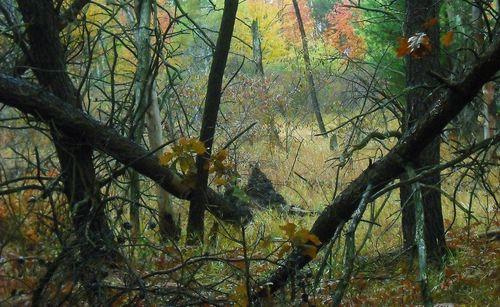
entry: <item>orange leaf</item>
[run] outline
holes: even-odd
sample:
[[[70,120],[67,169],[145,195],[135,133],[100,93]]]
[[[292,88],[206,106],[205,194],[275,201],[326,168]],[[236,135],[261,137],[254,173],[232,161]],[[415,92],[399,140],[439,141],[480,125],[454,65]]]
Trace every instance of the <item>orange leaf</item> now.
[[[425,29],[429,29],[438,23],[438,18],[436,17],[432,18],[431,18],[424,22],[423,26]]]
[[[413,58],[421,58],[430,54],[430,53],[432,49],[432,45],[429,37],[426,33],[422,32],[419,32],[409,38],[408,41],[410,52]]]
[[[236,304],[238,306],[246,307],[249,306],[249,303],[247,295],[247,289],[245,284],[241,282],[241,284],[237,286],[233,293],[230,297]]]
[[[296,232],[295,233],[291,239],[293,244],[299,246],[303,245],[306,243],[307,243],[309,235],[310,235],[309,231],[306,229],[301,229]]]
[[[403,57],[409,54],[410,53],[410,49],[407,38],[401,37],[397,39],[399,44],[398,48],[396,48],[396,53],[397,57]]]
[[[317,236],[313,234],[309,233],[308,237],[307,237],[309,241],[313,243],[313,244],[317,246],[321,245],[321,242]]]
[[[243,271],[244,270],[246,269],[246,264],[244,260],[242,258],[241,260],[237,260],[231,261],[231,264],[237,268]]]
[[[220,161],[224,161],[228,156],[228,151],[227,149],[223,149],[221,150],[217,153],[215,155],[215,159]]]
[[[447,32],[441,37],[441,41],[443,45],[443,46],[447,47],[452,43],[454,36],[454,32],[450,31],[448,32]]]
[[[281,230],[282,229],[286,233],[289,238],[292,238],[295,233],[296,227],[298,227],[294,224],[289,222],[290,223],[284,224],[286,225],[279,226]]]
[[[314,259],[316,257],[317,253],[317,247],[310,245],[304,245],[303,248],[302,254],[308,256],[312,259]]]
[[[189,140],[187,138],[183,137],[182,136],[179,140],[179,144],[182,146],[187,146],[189,144]]]
[[[263,238],[261,242],[261,246],[264,248],[269,248],[271,246],[272,240],[270,236],[267,236]]]

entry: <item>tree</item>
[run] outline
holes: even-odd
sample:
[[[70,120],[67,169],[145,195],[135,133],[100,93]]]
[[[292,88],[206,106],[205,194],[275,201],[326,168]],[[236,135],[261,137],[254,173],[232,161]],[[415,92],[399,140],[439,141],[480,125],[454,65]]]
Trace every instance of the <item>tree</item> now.
[[[309,87],[309,92],[312,109],[315,115],[318,126],[321,134],[323,134],[326,138],[326,130],[321,113],[320,107],[315,86],[312,68],[309,52],[308,42],[303,21],[299,4],[296,0],[292,0],[293,5],[302,43],[304,63],[305,63],[306,73],[307,78]]]
[[[271,294],[292,279],[291,289],[270,304],[287,304],[289,292],[293,303],[299,290],[304,304],[315,304],[327,297],[339,305],[352,277],[367,266],[355,266],[365,244],[375,246],[378,224],[386,230],[396,224],[379,216],[386,204],[394,203],[394,195],[402,185],[412,185],[416,206],[416,238],[419,248],[419,278],[421,289],[443,289],[426,284],[421,197],[420,188],[437,188],[424,180],[440,172],[451,174],[443,179],[443,195],[452,199],[471,221],[472,204],[467,211],[455,196],[450,196],[448,182],[462,188],[462,178],[488,193],[484,211],[489,223],[491,204],[498,205],[494,159],[480,159],[500,144],[500,134],[445,154],[439,163],[421,167],[421,153],[430,147],[456,115],[477,98],[486,83],[497,79],[500,68],[500,27],[482,26],[490,39],[469,58],[460,75],[436,65],[425,77],[411,70],[411,87],[401,91],[384,71],[397,70],[405,60],[395,55],[406,55],[413,65],[433,60],[436,42],[429,34],[444,17],[426,19],[418,32],[408,33],[395,53],[392,43],[398,36],[385,33],[378,40],[380,50],[348,65],[345,71],[334,73],[327,57],[315,62],[316,79],[327,102],[342,98],[342,109],[332,109],[328,117],[336,123],[341,150],[328,151],[326,140],[306,136],[317,128],[300,87],[301,77],[296,64],[271,57],[265,48],[285,41],[283,32],[273,42],[268,20],[282,26],[284,14],[275,14],[274,8],[283,8],[281,1],[249,0],[270,8],[261,14],[238,13],[241,4],[235,0],[227,0],[223,10],[221,2],[179,1],[175,10],[162,1],[137,1],[135,18],[132,1],[79,0],[59,1],[0,0],[0,40],[7,45],[0,46],[0,141],[2,145],[0,167],[0,301],[8,304],[57,305],[130,305],[139,304],[184,305],[226,304],[255,305],[260,294],[269,303]],[[158,186],[171,195],[176,205],[190,202],[186,246],[159,239],[157,198]],[[246,178],[246,168],[256,160],[271,190],[284,204],[248,225],[255,210],[261,210],[252,187],[254,171]],[[287,140],[286,149],[274,147],[271,153],[263,151],[270,142],[255,138],[269,132],[266,119],[284,116]],[[257,19],[265,77],[254,73],[253,51],[258,49],[251,25]],[[391,26],[378,28],[397,30],[397,12],[384,5],[392,2],[383,0],[362,19],[395,13]],[[203,246],[207,211],[218,221],[229,222],[231,227],[215,227],[208,233],[209,246]],[[442,36],[442,63],[465,49],[449,47],[451,31]],[[337,20],[345,36],[366,33],[347,20]],[[190,48],[201,46],[193,40],[184,45],[184,38],[198,36],[210,56],[202,59]],[[129,171],[133,170],[141,180],[133,200],[129,193]],[[318,255],[323,261],[309,267],[316,276],[313,287],[309,275],[297,272]],[[408,91],[427,105],[419,114],[413,111],[421,105],[404,105]],[[335,274],[343,270],[333,296],[324,270]],[[327,171],[313,177],[326,153],[329,170],[337,171],[332,181]],[[332,242],[345,235],[344,253],[336,252]],[[135,204],[141,211],[133,225],[127,212]],[[331,188],[333,197],[325,206],[310,203],[323,201]],[[164,128],[171,135],[166,143],[160,135]],[[302,192],[302,200],[315,207],[299,209]],[[370,208],[368,223],[364,224],[363,211]],[[341,169],[351,157],[353,168]],[[317,217],[309,231],[304,223]],[[188,3],[195,3],[196,10],[186,10]],[[293,187],[295,196],[280,187]],[[399,287],[383,294],[388,299]],[[410,300],[418,300],[414,286]],[[282,44],[281,51],[290,51],[290,45]],[[392,250],[397,241],[382,246]],[[249,74],[244,58],[250,58]],[[480,247],[494,250],[488,242]],[[133,232],[142,224],[140,236]],[[308,36],[308,43],[320,41]],[[366,233],[364,241],[354,239]],[[344,265],[334,265],[342,257]],[[262,276],[262,271],[278,270]],[[255,287],[263,276],[262,287]],[[210,72],[204,64],[211,61]],[[373,287],[367,279],[363,286]],[[159,26],[163,14],[168,15]],[[280,186],[279,194],[272,186]]]
[[[403,130],[406,134],[413,129],[420,117],[428,111],[440,95],[437,91],[430,96],[425,86],[435,86],[436,82],[430,75],[430,71],[439,71],[440,64],[439,62],[440,38],[439,23],[433,21],[438,19],[439,6],[432,1],[406,1],[406,36],[429,41],[427,48],[424,41],[416,43],[420,46],[410,45],[414,50],[406,58],[406,74],[407,86],[410,90],[406,96],[406,112]],[[429,258],[439,264],[446,252],[446,245],[441,204],[440,183],[440,173],[436,171],[425,178],[422,183],[430,187],[422,188],[422,195],[424,206],[425,224],[424,235]],[[402,224],[404,243],[405,247],[414,250],[415,242],[415,205],[411,186],[403,185],[400,190],[402,213]],[[440,137],[436,136],[421,152],[419,156],[415,161],[415,168],[434,167],[440,163]],[[404,174],[401,179],[403,181],[409,178]],[[418,53],[420,47],[422,54]]]
[[[163,144],[162,127],[155,80],[157,73],[155,66],[151,57],[151,40],[152,32],[150,28],[152,23],[151,17],[153,13],[153,2],[148,1],[136,2],[135,13],[135,20],[131,18],[132,14],[128,11],[129,22],[133,25],[136,19],[135,43],[137,58],[137,62],[135,94],[135,110],[132,122],[131,137],[137,143],[141,143],[143,138],[144,128],[147,128],[149,142],[152,149],[160,148]],[[165,239],[169,239],[178,240],[180,236],[180,228],[178,224],[178,215],[173,206],[168,193],[158,185],[157,187],[158,199],[158,217],[161,235]],[[133,235],[137,237],[140,227],[139,205],[141,197],[141,187],[138,173],[132,170],[130,173],[130,196],[132,203],[130,210],[130,214],[132,223]],[[157,34],[160,29],[159,26],[155,19],[153,28]],[[170,25],[167,25],[163,27],[167,30]],[[170,18],[164,17],[168,23]]]
[[[484,111],[482,112],[485,119],[483,125],[483,138],[485,139],[494,135],[495,133],[496,119],[495,90],[495,82],[487,82],[483,88]],[[482,52],[484,45],[485,38],[489,35],[485,31],[485,18],[487,18],[487,13],[484,8],[484,3],[477,1],[472,4],[472,11],[471,15],[472,19],[473,34],[476,52]]]
[[[203,243],[204,225],[204,215],[207,199],[208,169],[206,166],[213,150],[214,138],[222,92],[222,83],[227,60],[231,43],[238,5],[238,0],[225,0],[224,10],[220,26],[219,34],[214,52],[208,81],[205,105],[199,139],[203,142],[206,150],[203,155],[198,155],[196,159],[196,180],[195,187],[191,201],[189,215],[187,233],[188,231],[188,243],[192,244],[197,243]]]
[[[343,1],[335,4],[330,12],[326,15],[326,19],[328,22],[328,26],[325,32],[326,39],[343,55],[348,58],[355,59],[362,58],[366,51],[366,44],[363,38],[355,33],[355,30],[352,24],[359,18],[355,18],[353,13],[352,8],[348,7],[348,1]]]
[[[58,155],[65,194],[68,202],[73,209],[72,219],[76,241],[72,244],[79,249],[79,254],[73,253],[74,261],[82,267],[78,279],[87,287],[89,299],[99,301],[102,297],[104,289],[99,287],[95,288],[91,286],[95,278],[101,279],[102,275],[98,273],[107,261],[104,259],[119,252],[114,251],[114,239],[108,225],[103,208],[100,203],[100,193],[96,185],[96,179],[92,156],[93,150],[91,145],[83,143],[78,139],[67,134],[59,126],[57,122],[50,122],[51,135]],[[60,32],[64,24],[54,9],[52,1],[46,0],[37,1],[19,0],[18,5],[23,17],[29,44],[29,50],[25,50],[25,54],[40,85],[51,90],[56,96],[73,108],[82,109],[82,100],[66,69],[66,61],[63,46],[59,38]],[[85,1],[81,1],[68,8],[69,16],[74,16],[73,10],[79,11]],[[50,274],[46,277],[50,280]]]

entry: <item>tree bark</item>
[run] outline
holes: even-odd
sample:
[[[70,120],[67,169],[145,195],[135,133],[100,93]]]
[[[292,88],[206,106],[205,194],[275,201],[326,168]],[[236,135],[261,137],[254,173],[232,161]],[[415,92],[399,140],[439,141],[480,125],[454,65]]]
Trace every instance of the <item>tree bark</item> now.
[[[135,76],[134,110],[131,125],[130,136],[133,141],[138,144],[142,142],[145,125],[145,120],[146,112],[150,103],[151,96],[150,69],[151,60],[150,49],[150,38],[151,10],[152,0],[144,0],[142,1],[135,1],[135,15],[136,19],[135,38],[135,44],[137,55],[137,66]],[[130,220],[132,225],[131,238],[136,239],[140,231],[140,204],[141,198],[140,175],[132,168],[129,172],[130,181],[129,190],[131,205],[129,210]]]
[[[321,113],[320,106],[318,100],[312,69],[309,53],[308,43],[303,22],[301,15],[299,6],[297,0],[292,0],[296,17],[298,24],[302,42],[303,50],[303,56],[305,64],[306,69],[306,73],[309,86],[309,90],[312,108],[314,112],[318,125],[321,134],[325,137],[327,137],[326,130]]]
[[[136,129],[141,129],[141,133],[137,133],[134,139],[136,143],[140,144],[142,140],[142,131],[145,123],[147,131],[150,148],[159,148],[163,143],[163,138],[158,96],[155,86],[156,75],[150,71],[151,63],[150,29],[152,8],[153,3],[149,0],[142,2],[136,1],[134,9],[136,15],[135,19],[131,8],[126,7],[125,10],[128,21],[133,26],[136,21],[138,25],[135,33],[138,62],[136,73],[136,81],[135,104],[136,110],[134,120],[137,126]],[[173,206],[169,193],[157,184],[156,186],[158,199],[157,203],[160,234],[163,240],[179,240],[181,230],[178,224],[179,218],[177,212]],[[131,198],[134,203],[138,204],[140,193],[135,192],[139,190],[139,175],[134,171],[130,172],[131,181],[130,186]],[[139,217],[138,207],[136,208],[131,207],[131,219],[138,221]],[[158,157],[164,150],[160,150],[154,155]]]
[[[264,74],[263,62],[262,49],[262,44],[260,32],[258,19],[254,19],[252,22],[251,28],[252,32],[252,39],[253,59],[254,61],[256,66],[256,70],[262,77]]]
[[[188,220],[187,239],[188,244],[202,243],[204,231],[204,213],[207,201],[208,170],[205,166],[209,159],[212,151],[213,142],[222,93],[222,86],[223,78],[230,47],[238,6],[238,0],[225,0],[224,9],[220,26],[219,34],[214,52],[208,81],[206,97],[201,129],[199,139],[205,144],[206,152],[202,155],[198,155],[196,159],[196,164],[197,174],[195,187],[191,201]]]
[[[158,215],[160,231],[163,240],[169,239],[176,240],[180,239],[180,235],[181,231],[179,223],[179,216],[174,207],[169,193],[163,189],[160,185],[157,184],[158,202]],[[161,121],[160,112],[157,93],[153,83],[151,90],[151,100],[149,108],[147,109],[146,120],[149,141],[151,149],[159,148],[163,143],[163,139]],[[160,151],[157,155],[158,155],[162,152]]]
[[[410,37],[419,32],[424,32],[428,35],[432,48],[429,54],[418,58],[412,54],[406,57],[406,84],[409,89],[406,99],[407,104],[406,111],[407,112],[403,128],[403,133],[408,133],[422,116],[429,110],[439,94],[437,93],[430,95],[426,86],[436,86],[436,81],[428,72],[433,71],[439,72],[439,44],[439,25],[437,24],[427,29],[423,29],[423,24],[427,21],[438,16],[439,6],[435,0],[424,0],[420,1],[406,0],[406,37]],[[422,188],[422,198],[424,205],[425,224],[424,231],[428,259],[439,263],[446,252],[446,246],[441,204],[441,196],[439,190],[428,188]],[[400,190],[400,194],[402,210],[402,224],[404,247],[411,250],[413,255],[415,251],[415,202],[413,198],[413,190],[411,185],[403,185]],[[439,164],[440,158],[440,137],[436,136],[420,153],[415,163],[416,168],[426,167]],[[440,188],[440,173],[434,172],[420,182],[424,184]],[[406,174],[402,174],[401,180],[408,179]]]
[[[113,235],[108,226],[99,190],[97,186],[92,156],[93,150],[92,146],[66,133],[63,128],[59,126],[57,121],[49,122],[51,133],[60,164],[65,196],[72,209],[72,221],[80,252],[77,260],[82,267],[78,269],[80,279],[85,287],[89,288],[92,281],[101,278],[100,266],[103,258],[110,255],[109,251],[114,249]],[[32,1],[28,0],[18,0],[18,5],[24,20],[30,48],[28,56],[31,68],[40,84],[49,90],[69,107],[82,110],[82,102],[67,72],[63,47],[59,38],[61,24],[51,1],[47,0]],[[97,286],[88,297],[101,298],[103,289]]]
[[[495,90],[495,81],[487,82],[483,87],[483,109],[482,113],[484,118],[483,127],[483,139],[487,139],[495,134],[496,124],[496,119]],[[473,34],[476,52],[480,53],[483,51],[485,39],[484,38],[484,8],[482,2],[477,1],[472,4],[472,12],[471,12],[473,28]]]
[[[420,119],[399,141],[395,147],[384,157],[370,166],[359,176],[337,197],[326,207],[315,222],[310,231],[317,236],[322,243],[319,249],[326,245],[333,236],[338,226],[349,219],[356,209],[363,193],[368,184],[372,184],[374,194],[381,190],[387,184],[398,177],[404,170],[404,165],[415,160],[418,154],[440,134],[442,130],[478,93],[483,85],[491,79],[500,69],[500,40],[496,32],[497,38],[461,82],[455,83],[448,82],[448,89],[436,100],[434,105]],[[269,291],[274,292],[284,286],[289,279],[293,276],[312,259],[308,256],[304,255],[300,249],[294,249],[282,265],[263,283],[271,286],[262,287],[255,295],[260,296],[267,296]]]

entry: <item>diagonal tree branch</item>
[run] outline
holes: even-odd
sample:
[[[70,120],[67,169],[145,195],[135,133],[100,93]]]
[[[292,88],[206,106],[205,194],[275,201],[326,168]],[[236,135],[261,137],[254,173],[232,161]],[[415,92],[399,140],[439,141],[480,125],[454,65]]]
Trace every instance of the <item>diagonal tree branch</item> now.
[[[456,83],[450,86],[427,114],[403,136],[395,147],[384,157],[369,167],[324,209],[313,225],[311,231],[323,242],[322,246],[329,242],[339,225],[349,219],[357,208],[363,193],[369,183],[373,184],[373,193],[377,192],[390,182],[398,177],[404,170],[404,164],[414,160],[430,141],[441,133],[442,129],[476,96],[483,84],[489,81],[500,69],[500,40],[497,36],[497,39],[480,58],[478,62],[461,82]],[[303,255],[300,250],[294,250],[286,260],[284,265],[275,271],[265,284],[270,285],[269,289],[261,287],[255,296],[265,296],[281,288],[293,276],[311,260],[310,256]]]
[[[141,146],[122,136],[113,129],[105,126],[88,115],[63,101],[45,89],[16,78],[0,74],[0,101],[25,113],[30,114],[47,123],[54,122],[59,130],[65,134],[78,139],[113,157],[123,164],[127,165],[156,182],[173,195],[182,199],[191,199],[193,190],[184,182],[183,178],[166,167],[161,166],[156,158]],[[241,203],[232,203],[212,189],[207,189],[207,209],[217,217],[225,221],[239,224],[247,222],[253,217],[247,204]]]

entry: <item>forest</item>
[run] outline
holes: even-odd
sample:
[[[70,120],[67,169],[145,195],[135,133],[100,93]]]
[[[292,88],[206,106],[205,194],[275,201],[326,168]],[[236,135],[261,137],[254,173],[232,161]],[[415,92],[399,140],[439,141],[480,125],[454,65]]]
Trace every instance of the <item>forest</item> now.
[[[500,306],[500,92],[500,0],[9,0],[0,0],[0,306],[477,306]]]

